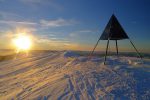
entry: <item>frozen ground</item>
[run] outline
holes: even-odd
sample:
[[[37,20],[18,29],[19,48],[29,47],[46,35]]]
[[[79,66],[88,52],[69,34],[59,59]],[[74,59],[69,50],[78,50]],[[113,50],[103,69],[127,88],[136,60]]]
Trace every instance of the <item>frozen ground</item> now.
[[[97,100],[101,99],[106,100],[114,99],[128,100],[150,100],[150,59],[145,59],[142,63],[139,58],[131,57],[119,57],[119,59],[116,57],[109,57],[108,59],[107,66],[103,65],[103,58],[97,58],[95,57],[89,60],[89,59],[85,57],[81,57],[74,53],[68,52],[46,52],[48,53],[30,54],[27,56],[17,57],[16,59],[2,62],[0,62],[0,100],[9,100],[13,99],[22,100],[64,100]]]

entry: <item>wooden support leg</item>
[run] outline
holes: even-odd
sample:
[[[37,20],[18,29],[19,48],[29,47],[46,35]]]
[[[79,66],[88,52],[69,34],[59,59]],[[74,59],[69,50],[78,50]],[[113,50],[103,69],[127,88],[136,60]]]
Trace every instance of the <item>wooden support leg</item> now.
[[[99,39],[93,49],[89,57],[90,58],[91,58],[98,44],[100,40],[101,39]]]
[[[136,48],[131,40],[130,41],[130,42],[139,56],[142,60],[142,56],[141,55]]]
[[[106,65],[106,59],[108,50],[109,42],[109,38],[107,42],[106,52],[105,56],[104,65]]]
[[[118,48],[117,39],[116,41],[116,45],[117,57],[118,55]]]

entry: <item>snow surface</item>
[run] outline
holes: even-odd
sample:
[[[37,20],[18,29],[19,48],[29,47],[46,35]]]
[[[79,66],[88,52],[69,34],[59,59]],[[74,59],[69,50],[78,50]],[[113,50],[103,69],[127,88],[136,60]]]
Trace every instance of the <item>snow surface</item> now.
[[[108,66],[103,64],[103,59],[105,58],[100,58],[94,57],[90,59],[86,57],[81,57],[76,54],[72,52],[46,52],[48,53],[30,54],[27,56],[19,57],[13,60],[5,61],[0,63],[0,100],[10,100],[14,99],[21,100],[76,100],[97,100],[101,99],[108,100],[112,99],[127,100],[150,100],[150,59],[145,59],[141,62],[139,58],[131,57],[109,57],[107,62]]]
[[[66,52],[65,51],[63,55],[65,56],[63,57],[79,57],[79,55],[72,51],[67,51]]]

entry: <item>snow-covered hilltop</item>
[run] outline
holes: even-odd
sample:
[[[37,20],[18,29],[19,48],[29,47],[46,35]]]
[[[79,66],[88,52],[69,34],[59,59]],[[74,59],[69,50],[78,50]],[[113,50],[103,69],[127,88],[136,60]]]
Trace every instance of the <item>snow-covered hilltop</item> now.
[[[86,57],[82,56],[82,57],[70,51],[71,52],[50,52],[35,54],[30,54],[26,56],[7,61],[0,62],[0,100],[9,100],[13,99],[24,100],[79,100],[97,100],[101,99],[108,100],[112,99],[131,100],[150,100],[150,59],[145,59],[142,63],[139,58],[131,57],[119,57],[119,59],[115,57],[108,57],[108,65],[103,65],[103,58],[99,58],[93,57],[91,60]]]

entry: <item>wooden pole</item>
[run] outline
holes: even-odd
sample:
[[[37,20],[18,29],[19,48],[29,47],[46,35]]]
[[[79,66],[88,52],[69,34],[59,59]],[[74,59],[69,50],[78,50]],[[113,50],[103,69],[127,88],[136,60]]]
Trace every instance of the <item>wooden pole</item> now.
[[[134,48],[137,53],[142,60],[142,56],[141,55],[136,48],[132,41],[131,41],[129,38],[130,42]]]
[[[109,40],[108,38],[107,44],[105,56],[104,65],[106,65],[106,60],[108,49],[109,44]]]
[[[116,45],[117,57],[118,55],[118,47],[117,40],[114,41],[116,41]]]
[[[98,44],[100,40],[100,37],[93,49],[91,53],[89,58],[91,58]]]

